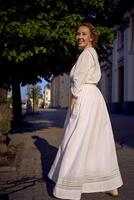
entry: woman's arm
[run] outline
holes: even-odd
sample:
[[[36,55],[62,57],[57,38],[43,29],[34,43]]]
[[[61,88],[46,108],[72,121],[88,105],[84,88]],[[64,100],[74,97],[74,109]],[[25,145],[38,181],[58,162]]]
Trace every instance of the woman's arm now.
[[[83,85],[85,81],[87,76],[88,76],[90,69],[91,66],[93,62],[93,59],[89,51],[88,50],[84,50],[84,52],[82,52],[77,61],[75,65],[75,69],[72,76],[71,89],[71,93],[74,97],[78,97],[80,90],[81,92],[82,85]]]
[[[70,100],[71,104],[71,111],[73,111],[77,98],[78,97],[75,97],[72,93],[71,95],[71,102]]]

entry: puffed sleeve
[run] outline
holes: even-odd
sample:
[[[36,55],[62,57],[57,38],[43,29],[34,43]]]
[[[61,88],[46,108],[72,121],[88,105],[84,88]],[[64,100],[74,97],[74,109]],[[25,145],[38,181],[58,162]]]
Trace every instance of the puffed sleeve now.
[[[80,55],[78,58],[78,59],[75,64],[75,67],[74,72],[71,79],[71,94],[72,92],[73,96],[78,97],[79,92],[81,91],[81,87],[89,73],[89,71],[91,67],[93,64],[93,58],[91,54],[88,50],[84,50]]]

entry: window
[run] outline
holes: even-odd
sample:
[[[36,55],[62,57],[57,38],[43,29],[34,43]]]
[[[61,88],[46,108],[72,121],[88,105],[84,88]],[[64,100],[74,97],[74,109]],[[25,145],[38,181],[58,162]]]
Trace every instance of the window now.
[[[123,102],[124,98],[124,66],[120,66],[118,69],[118,100],[119,102]]]
[[[124,31],[122,30],[118,30],[118,48],[122,48],[123,47],[124,39]]]

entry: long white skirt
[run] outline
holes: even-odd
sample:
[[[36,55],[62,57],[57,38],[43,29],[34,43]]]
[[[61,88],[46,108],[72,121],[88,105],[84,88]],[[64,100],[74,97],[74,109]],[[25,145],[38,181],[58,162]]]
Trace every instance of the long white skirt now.
[[[123,184],[119,169],[116,153],[116,151],[114,139],[110,120],[106,105],[103,97],[100,91],[96,85],[90,84],[85,84],[82,89],[79,95],[74,109],[72,113],[68,110],[65,122],[64,128],[64,132],[62,140],[60,145],[54,162],[48,175],[48,177],[56,183],[54,189],[53,194],[57,197],[63,199],[70,199],[79,200],[81,197],[81,193],[87,193],[100,192],[112,190],[119,187]]]

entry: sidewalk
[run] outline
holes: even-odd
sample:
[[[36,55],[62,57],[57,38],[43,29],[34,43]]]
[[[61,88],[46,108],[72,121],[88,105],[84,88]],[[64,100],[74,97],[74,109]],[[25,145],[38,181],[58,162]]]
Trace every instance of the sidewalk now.
[[[11,140],[11,144],[19,146],[19,150],[17,155],[16,164],[16,170],[12,171],[6,171],[0,172],[0,200],[45,200],[56,199],[49,194],[49,186],[46,182],[46,177],[54,158],[56,154],[59,143],[66,114],[66,110],[48,109],[50,110],[44,110],[32,115],[26,116],[25,120],[31,124],[31,126],[23,127],[22,131],[19,133],[9,135]],[[123,187],[120,188],[120,196],[115,199],[122,200],[134,200],[134,172],[133,168],[134,164],[134,116],[112,115],[114,114],[110,115],[113,128],[115,136],[118,158],[121,171],[124,183]],[[93,194],[83,194],[81,200],[111,200],[114,198],[102,193],[97,193]]]

